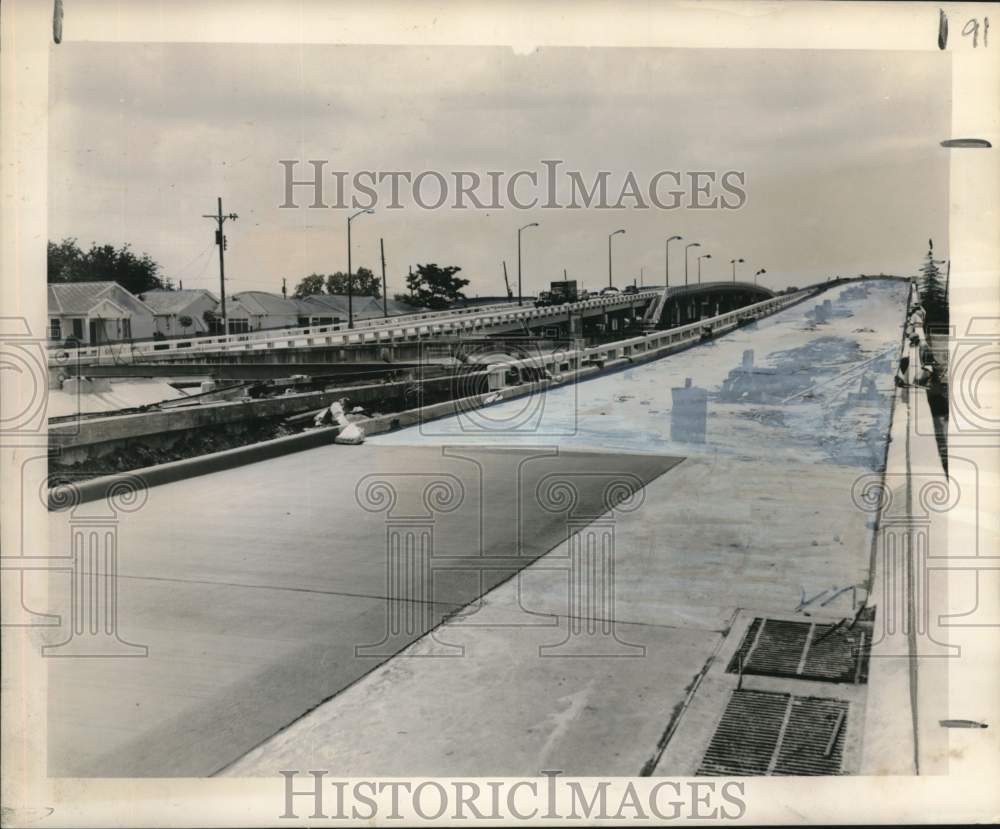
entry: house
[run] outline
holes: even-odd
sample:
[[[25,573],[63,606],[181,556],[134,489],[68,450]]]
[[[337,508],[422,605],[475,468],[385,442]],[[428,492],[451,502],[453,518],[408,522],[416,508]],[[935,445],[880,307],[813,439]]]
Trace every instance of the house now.
[[[227,316],[229,324],[229,333],[242,333],[249,331],[284,328],[310,324],[307,316],[304,322],[300,322],[300,307],[297,300],[286,298],[280,295],[262,291],[245,291],[234,294],[227,302]]]
[[[155,321],[155,331],[165,336],[199,335],[213,332],[213,315],[219,315],[219,301],[210,291],[203,289],[182,289],[180,290],[155,290],[145,292],[138,297],[153,310]]]
[[[374,316],[381,316],[381,309],[376,315],[372,310],[373,298],[369,296],[355,295],[350,303],[346,294],[317,294],[299,300],[315,310],[311,314],[310,324],[347,323],[351,309],[355,320],[368,319]]]
[[[317,294],[305,298],[306,302],[325,307],[334,317],[333,322],[346,322],[348,318],[348,296],[340,294]],[[353,316],[355,320],[364,320],[382,317],[386,314],[382,299],[364,295],[354,295],[353,300]],[[418,309],[390,298],[387,303],[389,315],[414,313]],[[312,320],[310,324],[323,324]]]
[[[49,340],[60,344],[71,338],[82,345],[92,345],[120,341],[151,339],[155,330],[154,312],[146,304],[115,282],[109,281],[57,283],[48,285]]]
[[[230,333],[318,325],[339,325],[347,323],[349,316],[349,304],[347,295],[337,294],[318,294],[300,298],[291,298],[263,291],[245,291],[233,295],[227,303],[227,313]],[[384,317],[383,300],[363,295],[354,295],[352,303],[354,321]],[[417,309],[391,299],[388,303],[390,315],[412,313]]]

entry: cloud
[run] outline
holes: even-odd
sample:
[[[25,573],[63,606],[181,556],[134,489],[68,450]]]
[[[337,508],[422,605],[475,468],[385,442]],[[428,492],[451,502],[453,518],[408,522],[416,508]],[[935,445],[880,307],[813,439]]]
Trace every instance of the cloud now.
[[[514,229],[529,220],[543,222],[531,241],[529,290],[537,290],[565,269],[590,285],[606,280],[600,253],[609,224],[630,229],[615,255],[623,279],[662,270],[662,236],[676,232],[700,241],[719,261],[742,255],[767,267],[777,286],[815,274],[906,269],[919,259],[926,236],[946,237],[948,156],[936,147],[950,124],[950,75],[947,61],[937,54],[896,52],[552,48],[517,54],[503,47],[65,44],[54,52],[50,77],[51,235],[131,243],[160,260],[169,275],[203,248],[212,228],[200,215],[212,211],[217,194],[242,217],[231,229],[227,269],[234,277],[230,288],[278,288],[284,275],[292,283],[307,273],[345,267],[343,211],[282,211],[281,158],[328,158],[330,168],[346,170],[540,170],[540,159],[559,158],[588,175],[609,169],[619,183],[629,169],[647,177],[659,170],[746,170],[750,200],[741,211],[548,211],[538,212],[380,211],[357,227],[355,261],[372,264],[380,235],[390,253],[390,281],[400,290],[407,264],[428,260],[462,265],[478,293],[503,293],[500,260],[514,261]],[[852,243],[816,229],[850,227]],[[215,277],[210,268],[201,277],[207,287]]]

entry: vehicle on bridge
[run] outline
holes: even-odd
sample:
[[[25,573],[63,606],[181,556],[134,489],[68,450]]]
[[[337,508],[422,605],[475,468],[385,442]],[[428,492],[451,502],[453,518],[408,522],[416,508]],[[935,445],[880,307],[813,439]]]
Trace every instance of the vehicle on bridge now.
[[[546,291],[540,291],[537,297],[534,304],[536,308],[549,306],[553,304],[550,292]]]
[[[616,295],[622,293],[617,287],[611,286],[603,288],[600,292],[600,296]]]
[[[626,286],[623,293],[627,295],[636,294],[640,293],[638,288],[635,284]]]
[[[577,282],[573,280],[552,281],[550,293],[551,299],[551,304],[556,305],[577,302],[579,298],[577,287]]]

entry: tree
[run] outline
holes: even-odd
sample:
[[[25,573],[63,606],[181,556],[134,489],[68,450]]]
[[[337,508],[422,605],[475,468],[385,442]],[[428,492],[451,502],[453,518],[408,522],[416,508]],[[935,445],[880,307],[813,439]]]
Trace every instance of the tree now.
[[[136,255],[127,243],[119,249],[109,244],[99,245],[93,241],[89,250],[85,252],[80,248],[75,238],[65,238],[59,243],[48,242],[48,282],[57,283],[103,281],[114,281],[133,294],[160,289],[172,289],[172,283],[160,276],[160,266],[146,253]]]
[[[178,322],[182,329],[182,333],[184,332],[193,325],[193,320],[191,316],[185,314],[178,317]]]
[[[293,296],[299,299],[318,294],[324,293],[327,277],[322,274],[313,273],[299,281],[294,291]]]
[[[922,304],[925,311],[925,321],[928,327],[947,327],[949,320],[949,311],[947,291],[938,267],[939,261],[933,258],[933,241],[929,239],[929,248],[924,262],[920,268],[921,278],[919,284],[919,290]]]
[[[462,268],[455,266],[440,267],[433,263],[423,265],[417,265],[416,270],[407,277],[407,286],[412,297],[407,301],[414,305],[435,310],[445,309],[457,300],[466,298],[461,289],[469,284],[469,280],[455,276]]]
[[[346,272],[339,271],[329,275],[313,273],[301,280],[296,287],[294,294],[295,298],[302,298],[323,293],[347,295],[348,291],[348,281]],[[381,298],[381,290],[380,281],[371,270],[365,267],[360,267],[355,271],[353,283],[353,294],[359,296],[371,296],[377,298]]]
[[[202,313],[202,318],[209,332],[216,333],[221,327],[221,322],[216,312],[212,309],[207,309]]]
[[[371,296],[377,299],[381,297],[381,288],[380,281],[370,269],[362,266],[355,270],[352,289],[354,294],[361,296]],[[347,274],[339,271],[327,277],[327,292],[331,294],[340,294],[344,295],[348,293],[348,281]]]

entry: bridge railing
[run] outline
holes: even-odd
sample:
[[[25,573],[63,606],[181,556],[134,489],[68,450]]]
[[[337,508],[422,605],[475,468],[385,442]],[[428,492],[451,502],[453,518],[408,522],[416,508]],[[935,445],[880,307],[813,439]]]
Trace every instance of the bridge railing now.
[[[745,320],[761,318],[777,312],[818,292],[823,286],[814,286],[789,294],[780,295],[722,314],[674,328],[659,330],[628,339],[600,345],[541,354],[500,364],[505,369],[530,369],[549,372],[553,377],[561,372],[578,370],[590,364],[629,359],[657,350],[699,340],[707,328],[714,332],[736,326]]]
[[[122,343],[96,347],[49,350],[49,364],[87,364],[107,360],[118,364],[198,353],[225,353],[305,347],[341,346],[398,342],[428,337],[471,332],[529,320],[565,316],[568,306],[524,307],[503,304],[476,308],[423,313],[357,322],[352,330],[345,325],[304,326],[300,328],[250,332],[246,334],[135,343]],[[619,294],[585,300],[571,305],[572,310],[586,311],[602,308],[623,308],[650,300],[657,292],[645,291],[636,294]]]
[[[322,333],[332,331],[349,330],[346,322],[263,329],[232,334],[198,335],[176,337],[171,340],[156,340],[130,343],[124,342],[67,349],[57,345],[49,345],[49,351],[58,351],[70,357],[111,356],[124,348],[130,353],[171,350],[175,347],[188,348],[195,344],[216,346],[245,343],[289,336],[297,336],[311,331]],[[478,314],[491,311],[498,311],[512,306],[507,302],[456,309],[449,309],[438,311],[416,311],[409,313],[354,321],[354,330],[362,330],[379,327],[394,323],[404,323],[432,318]]]

